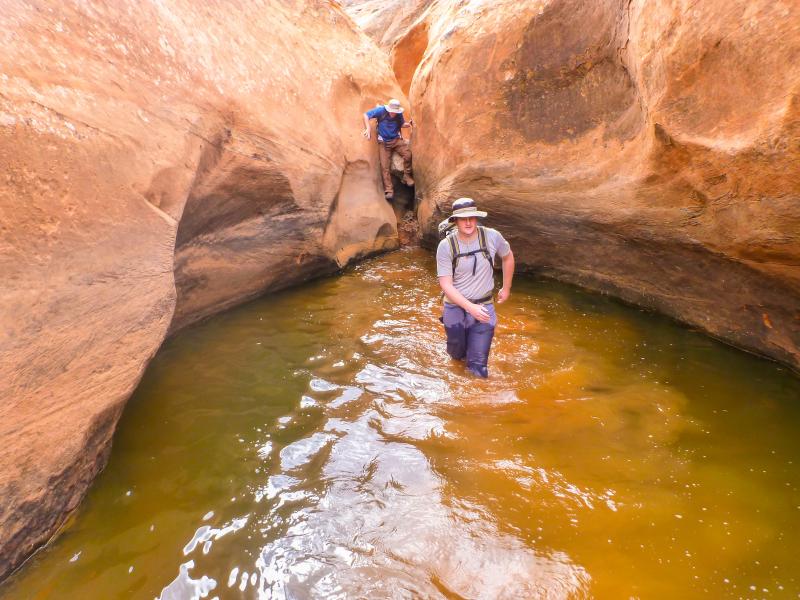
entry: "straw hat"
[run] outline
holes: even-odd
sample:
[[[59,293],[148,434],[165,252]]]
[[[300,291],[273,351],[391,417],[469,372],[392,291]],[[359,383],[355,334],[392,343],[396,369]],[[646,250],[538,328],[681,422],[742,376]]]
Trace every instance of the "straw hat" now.
[[[457,218],[476,217],[482,218],[487,216],[488,212],[477,210],[475,202],[472,198],[463,197],[454,201],[452,205],[452,212],[448,220],[452,221]]]
[[[390,99],[384,107],[388,112],[397,113],[402,113],[404,110],[401,105],[399,100],[395,99]]]

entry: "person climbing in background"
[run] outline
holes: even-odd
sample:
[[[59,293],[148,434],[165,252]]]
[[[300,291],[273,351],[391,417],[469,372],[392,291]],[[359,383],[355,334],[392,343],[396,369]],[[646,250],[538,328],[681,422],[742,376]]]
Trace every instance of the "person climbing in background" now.
[[[447,352],[453,359],[466,360],[467,369],[473,374],[480,377],[488,377],[488,359],[497,319],[493,303],[494,282],[493,271],[495,253],[501,257],[502,267],[502,286],[497,297],[497,303],[504,303],[510,295],[514,269],[514,257],[509,244],[497,230],[479,225],[477,219],[487,217],[487,212],[478,210],[472,198],[459,198],[453,202],[451,215],[439,225],[440,232],[455,229],[439,242],[436,255],[438,280],[444,295],[443,313],[441,319],[447,336]]]
[[[362,134],[367,140],[371,139],[369,119],[377,119],[377,136],[379,147],[379,153],[386,199],[392,201],[394,193],[390,170],[392,153],[397,152],[403,159],[404,169],[403,184],[410,186],[414,185],[411,168],[412,159],[411,152],[407,142],[401,136],[400,128],[408,128],[412,127],[413,122],[405,122],[404,111],[398,99],[390,99],[387,104],[375,108],[364,113],[364,122],[365,128]]]

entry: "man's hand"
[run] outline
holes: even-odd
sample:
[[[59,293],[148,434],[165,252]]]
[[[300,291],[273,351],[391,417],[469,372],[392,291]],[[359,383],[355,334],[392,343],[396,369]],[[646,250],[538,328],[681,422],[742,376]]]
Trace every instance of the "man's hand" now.
[[[508,289],[504,287],[499,290],[497,300],[498,304],[500,304],[504,302],[509,298],[510,294],[510,289]]]
[[[371,138],[371,134],[369,128],[365,128],[362,132],[362,135],[368,140],[372,139]]]
[[[476,320],[483,323],[487,323],[490,321],[491,317],[488,311],[485,306],[472,303],[469,306],[467,310]]]

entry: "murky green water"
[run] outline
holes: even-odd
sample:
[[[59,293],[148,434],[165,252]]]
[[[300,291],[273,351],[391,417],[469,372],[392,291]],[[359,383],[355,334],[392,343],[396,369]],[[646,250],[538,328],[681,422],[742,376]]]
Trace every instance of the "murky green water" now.
[[[512,300],[501,308],[490,381],[470,380],[444,353],[432,257],[418,250],[406,250],[365,263],[344,275],[257,301],[185,332],[169,342],[153,362],[120,423],[110,464],[62,535],[2,588],[1,598],[464,598],[797,598],[800,591],[800,381],[781,368],[726,347],[665,320],[565,286],[517,279]]]

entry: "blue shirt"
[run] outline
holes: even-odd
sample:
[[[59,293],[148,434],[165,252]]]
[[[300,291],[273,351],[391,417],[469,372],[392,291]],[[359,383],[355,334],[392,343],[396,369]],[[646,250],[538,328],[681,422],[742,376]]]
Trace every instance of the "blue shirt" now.
[[[400,129],[405,122],[404,117],[402,113],[396,113],[392,119],[384,106],[380,106],[371,110],[366,113],[369,119],[376,118],[378,123],[377,130],[379,138],[385,141],[390,141],[400,137]]]

